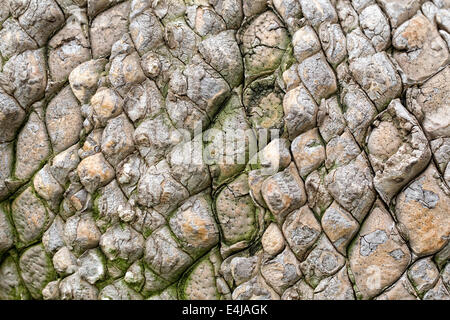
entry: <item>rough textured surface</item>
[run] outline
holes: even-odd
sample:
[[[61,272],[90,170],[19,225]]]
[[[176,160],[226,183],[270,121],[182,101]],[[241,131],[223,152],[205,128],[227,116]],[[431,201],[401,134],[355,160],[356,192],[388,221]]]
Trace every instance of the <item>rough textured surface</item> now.
[[[391,0],[3,0],[0,9],[0,299],[90,300],[229,299],[341,300],[366,299],[389,300],[450,299],[450,28],[449,1]]]

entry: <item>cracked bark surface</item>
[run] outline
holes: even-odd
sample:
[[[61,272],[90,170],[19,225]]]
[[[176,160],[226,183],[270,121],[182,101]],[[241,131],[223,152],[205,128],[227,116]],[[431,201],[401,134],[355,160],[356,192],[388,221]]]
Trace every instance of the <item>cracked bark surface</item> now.
[[[133,299],[286,299],[290,300],[365,299],[427,299],[450,300],[450,24],[450,1],[437,0],[262,0],[7,0],[0,8],[0,299]],[[231,137],[224,145],[223,136]]]

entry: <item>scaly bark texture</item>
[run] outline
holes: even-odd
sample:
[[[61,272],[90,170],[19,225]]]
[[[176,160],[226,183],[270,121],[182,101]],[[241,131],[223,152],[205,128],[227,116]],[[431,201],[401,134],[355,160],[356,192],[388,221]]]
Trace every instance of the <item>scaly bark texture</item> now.
[[[0,299],[438,299],[450,299],[450,243],[450,0],[3,0],[0,11]]]

